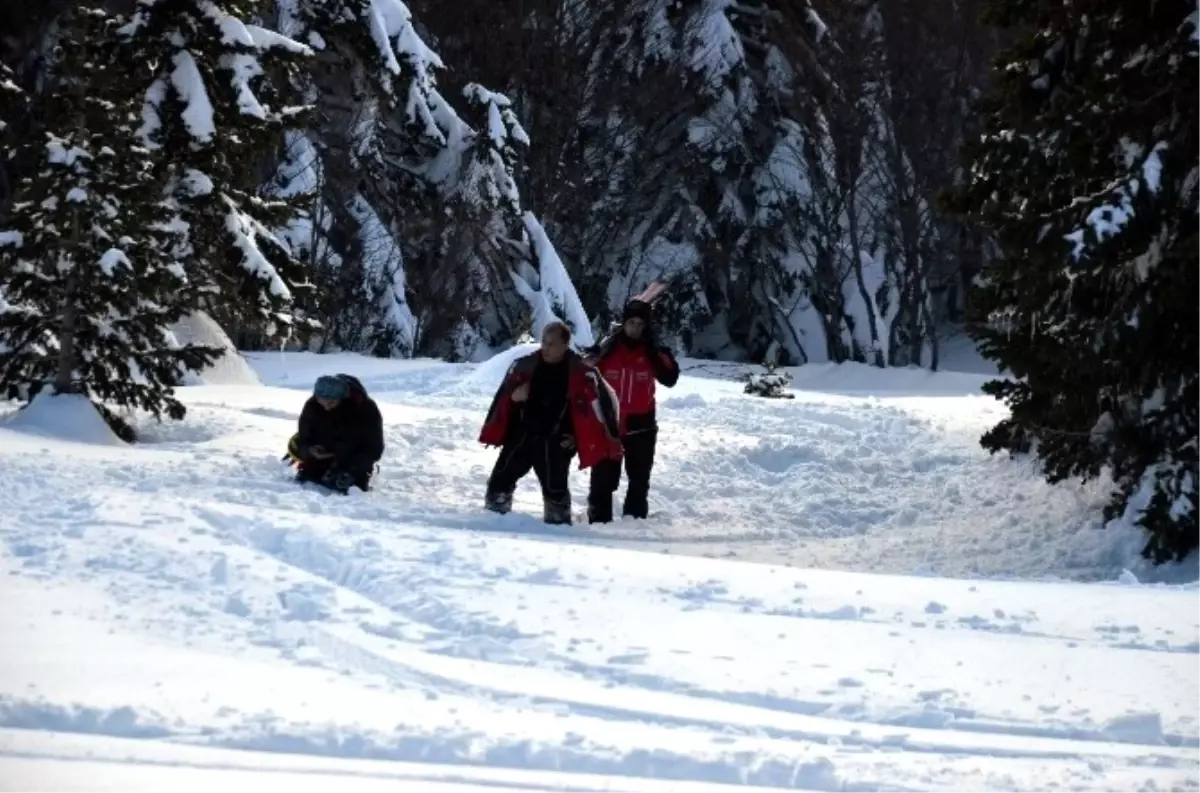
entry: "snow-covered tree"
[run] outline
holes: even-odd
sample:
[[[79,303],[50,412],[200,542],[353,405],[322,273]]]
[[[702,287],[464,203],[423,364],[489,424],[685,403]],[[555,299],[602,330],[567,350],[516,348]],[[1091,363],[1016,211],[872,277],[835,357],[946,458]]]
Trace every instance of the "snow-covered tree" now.
[[[296,215],[296,197],[269,196],[260,186],[268,179],[262,167],[282,147],[284,131],[302,125],[307,111],[294,87],[300,65],[309,62],[311,49],[289,38],[247,21],[262,8],[256,0],[139,0],[131,17],[120,29],[125,90],[136,90],[145,100],[140,134],[154,153],[186,234],[183,252],[208,291],[204,306],[227,327],[248,325],[267,335],[288,331],[296,323],[292,312],[296,291],[306,287],[306,271],[279,233]]]
[[[131,439],[129,428],[103,407],[105,403],[181,418],[185,410],[171,390],[186,372],[200,370],[218,355],[217,349],[172,343],[168,328],[184,314],[194,299],[187,271],[173,255],[181,237],[155,174],[152,155],[133,134],[140,119],[141,99],[129,93],[115,51],[111,20],[103,11],[79,9],[60,20],[52,85],[35,99],[40,143],[29,159],[37,161],[37,172],[20,182],[6,227],[0,237],[0,393],[28,396],[49,384],[56,393],[83,393],[99,405],[122,438]]]
[[[764,2],[678,4],[648,0],[623,6],[609,40],[599,46],[592,61],[588,151],[597,160],[601,190],[594,204],[585,247],[605,261],[588,274],[606,283],[608,302],[616,307],[653,280],[672,284],[665,302],[679,325],[679,339],[697,353],[757,361],[776,343],[792,361],[840,359],[829,351],[840,338],[840,312],[829,296],[842,296],[831,255],[840,240],[814,221],[811,169],[827,167],[809,132],[821,128],[816,99],[823,75],[816,63],[802,63],[794,50],[809,47],[821,28],[807,1],[778,8]],[[654,94],[637,89],[638,84],[658,87]]]
[[[6,119],[16,118],[27,106],[27,97],[15,81],[13,71],[0,61],[0,176],[7,187],[6,175],[10,160],[15,156],[15,137],[12,133],[12,125]],[[13,245],[18,241],[15,232],[0,231],[0,246]],[[6,306],[4,288],[0,281],[0,312],[4,311]],[[8,194],[7,188],[0,196],[0,207],[7,203]],[[4,342],[0,339],[0,355],[5,351]],[[3,225],[4,214],[0,211],[0,226]]]
[[[959,284],[978,260],[978,241],[963,238],[932,203],[937,191],[954,178],[954,156],[968,112],[966,100],[980,83],[991,51],[978,34],[977,0],[816,0],[788,3],[754,0],[681,3],[667,0],[525,0],[518,9],[481,0],[409,0],[430,40],[455,68],[442,83],[477,81],[506,93],[533,143],[517,178],[527,209],[533,209],[563,255],[588,310],[607,320],[652,280],[671,284],[658,311],[665,335],[695,354],[757,360],[775,342],[789,361],[864,360],[880,364],[934,363],[934,324],[961,302]]]
[[[0,141],[8,140],[9,124],[6,120],[14,117],[26,106],[27,98],[15,81],[15,76],[10,68],[0,61]],[[10,151],[6,144],[0,151]]]
[[[316,53],[315,67],[303,78],[316,106],[315,120],[302,147],[305,173],[289,173],[288,180],[305,179],[315,186],[313,220],[306,228],[311,241],[306,246],[318,290],[312,297],[327,325],[320,337],[320,349],[339,348],[393,355],[411,355],[421,342],[421,324],[409,299],[411,288],[406,271],[409,260],[424,260],[436,249],[436,233],[442,224],[432,211],[437,196],[423,175],[409,166],[434,158],[444,142],[435,125],[410,126],[408,119],[428,118],[432,113],[419,78],[427,73],[425,58],[436,59],[413,29],[407,7],[393,0],[301,0],[281,7],[280,30],[311,45]]]
[[[984,390],[1007,403],[1012,414],[982,438],[989,451],[1034,449],[1050,482],[1111,471],[1116,488],[1104,516],[1132,520],[1151,533],[1144,553],[1157,561],[1182,557],[1197,547],[1198,321],[1198,147],[1197,10],[1194,2],[1128,3],[994,0],[989,13],[995,24],[1021,33],[997,64],[997,90],[980,109],[986,114],[985,135],[968,149],[970,180],[950,201],[996,239],[999,254],[985,269],[972,301],[978,312],[974,332],[984,355],[1012,374],[989,383]]]
[[[541,250],[528,235],[515,178],[521,152],[529,143],[507,97],[474,84],[464,85],[458,111],[436,81],[445,65],[417,32],[411,11],[399,0],[299,0],[294,15],[282,24],[287,32],[313,45],[323,66],[314,73],[319,117],[314,143],[327,184],[323,200],[343,238],[357,238],[359,213],[345,207],[367,208],[394,243],[387,256],[368,261],[350,245],[334,267],[362,266],[365,274],[395,268],[382,279],[398,286],[374,305],[379,317],[390,317],[410,350],[456,358],[469,357],[509,343],[528,330],[528,318],[553,299],[540,293],[542,280],[558,284],[559,275],[544,280],[538,271],[541,262],[558,262],[557,256],[535,258],[522,252]],[[562,309],[569,322],[584,314],[572,287],[557,297],[575,303]]]
[[[10,160],[15,156],[15,146],[16,140],[11,120],[23,113],[28,103],[28,97],[15,80],[15,75],[7,65],[0,61],[0,178],[7,182],[5,174]],[[7,195],[0,193],[0,201],[6,199]]]

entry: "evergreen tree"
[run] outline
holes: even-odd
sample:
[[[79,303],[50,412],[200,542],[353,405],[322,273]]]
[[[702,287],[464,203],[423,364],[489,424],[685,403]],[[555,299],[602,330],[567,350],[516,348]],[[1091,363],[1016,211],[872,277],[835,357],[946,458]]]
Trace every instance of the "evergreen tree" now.
[[[439,55],[422,39],[407,5],[399,0],[301,0],[294,6],[297,35],[318,50],[323,67],[312,75],[318,88],[319,128],[316,132],[324,172],[336,179],[351,169],[353,192],[328,182],[326,201],[337,224],[354,234],[369,226],[386,228],[399,248],[403,271],[386,274],[389,286],[374,303],[380,317],[401,320],[381,324],[380,331],[396,328],[412,352],[461,360],[512,342],[529,329],[529,316],[558,301],[565,319],[586,335],[586,316],[548,240],[534,241],[525,219],[515,176],[529,141],[509,98],[472,82],[461,85],[460,114],[437,80],[447,71]],[[339,222],[336,202],[353,204],[353,223]],[[365,202],[377,222],[362,223],[359,206]],[[333,265],[345,269],[353,257],[342,255]],[[345,308],[362,314],[361,305]],[[355,100],[346,102],[347,88]]]
[[[9,127],[8,119],[14,118],[24,107],[26,103],[26,96],[15,81],[13,72],[8,66],[0,61],[0,142],[7,142]],[[7,144],[1,151],[8,151]]]
[[[103,11],[79,9],[65,16],[59,27],[52,87],[37,96],[36,115],[41,125],[37,151],[27,153],[39,163],[36,172],[19,184],[0,250],[0,332],[0,394],[32,394],[48,383],[56,393],[83,393],[96,402],[120,436],[132,440],[130,429],[102,406],[106,402],[181,419],[185,407],[173,396],[171,386],[187,371],[197,371],[219,356],[219,350],[174,344],[167,328],[185,312],[192,299],[187,273],[172,255],[179,236],[155,175],[150,153],[133,134],[140,119],[141,99],[131,100],[116,61],[111,21]]]
[[[206,307],[232,332],[236,324],[270,336],[294,325],[295,289],[306,287],[305,269],[279,234],[297,213],[301,196],[268,196],[261,188],[271,174],[262,168],[281,147],[285,130],[303,126],[308,114],[295,92],[300,64],[308,62],[311,50],[289,38],[244,21],[261,9],[255,0],[139,0],[131,19],[120,28],[125,83],[145,87],[144,123],[139,130],[155,153],[187,234],[185,255],[200,267],[208,294]]]
[[[284,29],[309,42],[318,53],[319,66],[308,76],[315,89],[317,117],[313,130],[316,167],[321,173],[320,213],[325,219],[323,255],[313,261],[315,277],[323,286],[313,297],[322,314],[332,318],[324,343],[384,353],[410,355],[429,338],[445,335],[431,315],[439,313],[461,314],[453,279],[440,279],[434,288],[436,311],[409,303],[409,270],[417,270],[417,292],[426,292],[420,270],[441,259],[448,212],[427,173],[449,143],[446,124],[458,121],[435,88],[434,71],[442,62],[417,34],[407,7],[398,0],[300,0],[293,6],[294,18],[283,20]],[[455,325],[462,317],[454,316],[447,320]]]
[[[0,224],[3,223],[4,212],[10,198],[10,178],[9,173],[15,154],[15,143],[17,139],[13,122],[23,114],[28,104],[28,99],[25,93],[16,82],[14,72],[5,64],[0,61]]]
[[[1007,402],[1012,414],[984,436],[981,443],[992,452],[1034,450],[1051,483],[1075,476],[1093,478],[1109,467],[1117,485],[1104,517],[1130,519],[1151,533],[1143,554],[1159,563],[1197,548],[1197,254],[1197,11],[1193,2],[1118,3],[1096,0],[993,0],[988,18],[994,25],[1020,32],[1015,44],[996,62],[996,91],[983,103],[985,134],[966,149],[969,182],[948,197],[948,206],[966,215],[995,240],[998,250],[972,297],[973,332],[985,355],[1013,375],[987,384],[984,391]]]
[[[10,160],[15,156],[14,142],[16,138],[13,132],[11,119],[15,118],[27,107],[27,96],[16,83],[12,70],[0,61],[0,229],[4,226],[5,211],[9,197],[7,172]],[[0,230],[0,244],[0,249],[16,244],[19,240],[15,232]],[[0,314],[5,310],[6,305],[3,279],[0,279]],[[6,347],[0,339],[0,356],[4,353]]]
[[[27,105],[27,97],[15,80],[12,70],[0,61],[0,219],[3,219],[3,210],[8,198],[8,185],[7,172],[9,161],[15,156],[14,145],[16,139],[13,128],[12,121],[24,111]]]

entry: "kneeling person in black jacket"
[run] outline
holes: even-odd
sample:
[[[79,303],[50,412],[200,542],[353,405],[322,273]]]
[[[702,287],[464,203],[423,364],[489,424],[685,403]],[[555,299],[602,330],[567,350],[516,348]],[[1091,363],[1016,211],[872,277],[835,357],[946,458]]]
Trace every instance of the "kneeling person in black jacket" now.
[[[299,432],[292,440],[289,451],[299,464],[298,482],[313,482],[345,494],[353,486],[367,492],[374,468],[384,450],[382,419],[376,403],[367,395],[360,381],[350,375],[341,374],[334,376],[322,376],[315,383],[313,396],[306,402],[299,419]]]

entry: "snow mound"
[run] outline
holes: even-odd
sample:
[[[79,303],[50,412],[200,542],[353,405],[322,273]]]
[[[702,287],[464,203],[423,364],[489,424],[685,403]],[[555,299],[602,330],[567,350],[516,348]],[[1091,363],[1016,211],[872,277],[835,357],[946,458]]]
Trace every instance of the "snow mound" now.
[[[475,367],[461,382],[462,391],[491,395],[500,385],[513,362],[539,349],[539,345],[534,343],[528,343],[518,345],[497,354]]]
[[[261,381],[255,372],[237,350],[231,339],[211,317],[202,312],[183,317],[172,329],[172,334],[180,345],[192,344],[223,348],[226,353],[198,374],[192,372],[185,376],[183,385],[260,385]]]
[[[122,446],[126,445],[114,433],[87,397],[82,395],[56,395],[44,390],[26,407],[18,411],[2,425],[4,429],[96,445]]]

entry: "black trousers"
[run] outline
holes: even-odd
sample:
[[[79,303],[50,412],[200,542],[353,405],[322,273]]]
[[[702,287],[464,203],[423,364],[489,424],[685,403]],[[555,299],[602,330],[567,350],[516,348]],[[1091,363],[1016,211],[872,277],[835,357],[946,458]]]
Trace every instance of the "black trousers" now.
[[[655,455],[658,429],[652,428],[627,434],[622,440],[624,451],[623,463],[628,483],[622,512],[624,516],[645,519],[648,515],[648,496]],[[613,496],[620,483],[622,462],[607,460],[592,468],[588,501],[589,523],[607,523],[613,519]]]
[[[321,459],[309,458],[304,460],[296,478],[300,482],[311,482],[334,489],[334,481],[340,473],[349,473],[353,478],[353,485],[365,492],[369,490],[370,482],[374,466],[363,460],[341,462],[336,458]]]
[[[511,497],[519,480],[533,470],[541,487],[546,507],[569,512],[571,500],[569,485],[570,464],[575,454],[575,448],[565,449],[561,446],[562,437],[541,437],[522,432],[517,434],[503,446],[487,483],[488,496],[501,495]]]

